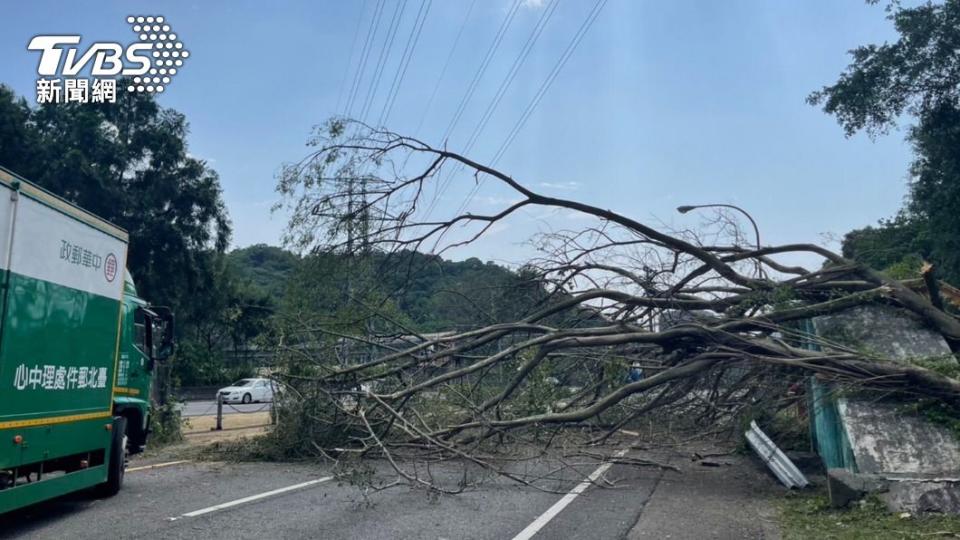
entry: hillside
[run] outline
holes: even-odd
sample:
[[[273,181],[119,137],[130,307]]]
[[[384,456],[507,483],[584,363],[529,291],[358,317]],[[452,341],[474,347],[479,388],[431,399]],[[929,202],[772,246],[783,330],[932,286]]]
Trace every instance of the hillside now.
[[[300,259],[297,255],[279,247],[262,244],[258,244],[249,247],[233,250],[226,255],[227,263],[239,281],[243,282],[268,295],[275,300],[282,298],[287,280],[296,269]]]
[[[489,323],[499,317],[512,316],[531,305],[539,289],[525,281],[515,272],[503,266],[473,258],[462,261],[450,261],[438,256],[412,252],[405,252],[389,257],[379,254],[372,255],[371,267],[386,294],[391,296],[402,313],[417,325],[418,330],[426,332],[468,327]],[[279,302],[285,297],[288,280],[294,278],[305,259],[280,247],[260,244],[232,251],[227,256],[228,265],[239,281]],[[330,287],[339,286],[331,282]]]

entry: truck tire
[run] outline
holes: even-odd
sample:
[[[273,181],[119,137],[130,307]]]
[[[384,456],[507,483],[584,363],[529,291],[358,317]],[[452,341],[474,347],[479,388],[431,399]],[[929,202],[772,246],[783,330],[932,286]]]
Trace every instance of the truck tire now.
[[[242,402],[244,404],[249,404],[252,402],[252,398],[251,394],[248,393],[243,395]]]
[[[127,439],[126,432],[127,418],[120,416],[114,417],[112,431],[112,439],[108,467],[108,474],[107,481],[96,487],[96,495],[100,497],[110,497],[115,495],[120,491],[123,482],[126,465],[126,445]]]

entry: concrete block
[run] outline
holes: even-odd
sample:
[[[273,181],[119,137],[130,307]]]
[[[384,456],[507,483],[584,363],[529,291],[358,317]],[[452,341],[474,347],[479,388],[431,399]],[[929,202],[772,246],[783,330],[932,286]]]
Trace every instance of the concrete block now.
[[[909,512],[913,514],[929,513],[960,514],[960,482],[955,479],[946,480],[930,479],[896,479],[889,482],[889,490],[880,497],[891,512]]]
[[[838,508],[847,506],[851,503],[861,500],[867,495],[873,493],[881,493],[889,489],[889,482],[884,478],[874,475],[852,473],[844,469],[834,468],[827,471],[827,480],[828,492],[831,505]]]

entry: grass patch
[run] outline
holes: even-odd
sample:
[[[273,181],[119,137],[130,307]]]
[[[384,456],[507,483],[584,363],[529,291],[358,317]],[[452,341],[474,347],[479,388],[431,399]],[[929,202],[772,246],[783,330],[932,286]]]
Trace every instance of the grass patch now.
[[[844,540],[938,538],[951,538],[960,537],[960,517],[939,515],[912,516],[905,519],[889,512],[880,500],[870,498],[848,509],[832,509],[824,491],[805,494],[796,494],[785,499],[781,507],[781,517],[784,540],[817,539],[835,539]]]

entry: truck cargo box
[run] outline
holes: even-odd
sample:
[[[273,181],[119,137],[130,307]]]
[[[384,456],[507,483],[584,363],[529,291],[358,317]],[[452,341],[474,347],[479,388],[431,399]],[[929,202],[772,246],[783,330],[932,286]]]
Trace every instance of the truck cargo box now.
[[[0,347],[0,471],[87,453],[92,457],[78,461],[85,470],[85,483],[99,481],[106,474],[97,462],[107,460],[111,438],[114,380],[117,367],[125,265],[128,237],[123,230],[61,199],[0,169]],[[11,490],[0,490],[0,500],[7,496]]]

